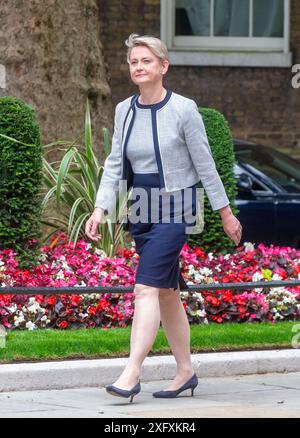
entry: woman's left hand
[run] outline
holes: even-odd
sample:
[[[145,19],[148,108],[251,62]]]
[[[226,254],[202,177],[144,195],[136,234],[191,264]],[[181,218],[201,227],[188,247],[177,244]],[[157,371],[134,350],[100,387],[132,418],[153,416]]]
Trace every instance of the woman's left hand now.
[[[222,217],[222,222],[223,228],[226,234],[234,241],[235,245],[238,245],[241,239],[242,233],[242,228],[241,224],[237,218],[231,213],[230,214],[225,216],[226,217]]]

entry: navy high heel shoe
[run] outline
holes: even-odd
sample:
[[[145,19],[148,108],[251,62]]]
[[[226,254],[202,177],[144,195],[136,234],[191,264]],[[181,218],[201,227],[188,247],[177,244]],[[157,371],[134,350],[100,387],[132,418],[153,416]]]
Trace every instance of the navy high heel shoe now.
[[[137,395],[141,390],[141,388],[140,381],[130,390],[124,390],[113,385],[109,385],[105,387],[106,391],[110,394],[115,396],[127,398],[130,397],[130,402],[132,402],[135,395]]]
[[[186,383],[176,390],[166,390],[154,392],[152,395],[157,398],[173,398],[177,397],[177,395],[184,391],[188,389],[191,389],[191,396],[195,395],[194,394],[194,390],[198,384],[198,379],[196,374],[194,374]]]

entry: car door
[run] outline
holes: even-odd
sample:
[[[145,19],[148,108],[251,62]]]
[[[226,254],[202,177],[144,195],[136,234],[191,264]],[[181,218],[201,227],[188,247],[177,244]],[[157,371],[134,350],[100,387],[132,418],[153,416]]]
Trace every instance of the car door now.
[[[235,177],[237,181],[238,188],[238,192],[236,200],[236,205],[239,210],[237,217],[241,223],[243,228],[241,243],[248,241],[255,243],[263,243],[267,245],[276,242],[275,205],[275,193],[266,185],[253,175],[240,166],[236,166],[235,171]],[[243,175],[246,175],[251,183],[248,188],[240,186],[239,181],[243,180]]]
[[[278,193],[276,197],[275,207],[276,223],[276,242],[278,245],[295,247],[300,249],[300,194],[292,193]]]

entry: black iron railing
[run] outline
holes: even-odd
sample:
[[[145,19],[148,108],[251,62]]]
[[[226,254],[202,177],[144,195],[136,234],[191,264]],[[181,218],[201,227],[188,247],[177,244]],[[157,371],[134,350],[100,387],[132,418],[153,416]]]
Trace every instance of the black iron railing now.
[[[76,287],[0,287],[0,295],[5,295],[9,294],[14,295],[57,295],[61,294],[68,295],[75,295],[107,293],[133,293],[134,286],[127,287],[121,286],[98,286]],[[188,285],[188,288],[181,288],[181,291],[197,292],[221,290],[231,290],[235,293],[239,293],[241,290],[259,288],[268,289],[270,288],[287,286],[289,287],[300,286],[300,280],[280,280],[276,281],[268,281],[246,282],[209,283],[193,285]]]

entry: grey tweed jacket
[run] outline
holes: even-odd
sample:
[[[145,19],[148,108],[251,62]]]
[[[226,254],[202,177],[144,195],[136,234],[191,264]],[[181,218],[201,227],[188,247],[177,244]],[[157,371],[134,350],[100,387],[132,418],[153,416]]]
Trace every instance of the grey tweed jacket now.
[[[129,161],[126,156],[126,148],[135,118],[136,107],[151,111],[151,115],[153,139],[160,180],[161,191],[171,192],[191,186],[201,180],[203,187],[207,194],[210,203],[213,210],[217,210],[230,204],[222,182],[216,168],[207,137],[203,121],[195,101],[167,89],[167,94],[163,101],[157,104],[147,105],[140,104],[137,99],[139,95],[132,96],[117,104],[115,112],[114,129],[111,152],[104,162],[104,170],[95,200],[95,207],[102,207],[109,214],[113,213],[120,180],[126,180],[128,189],[130,188],[132,181],[132,169]],[[137,146],[142,147],[144,138],[136,138]]]

